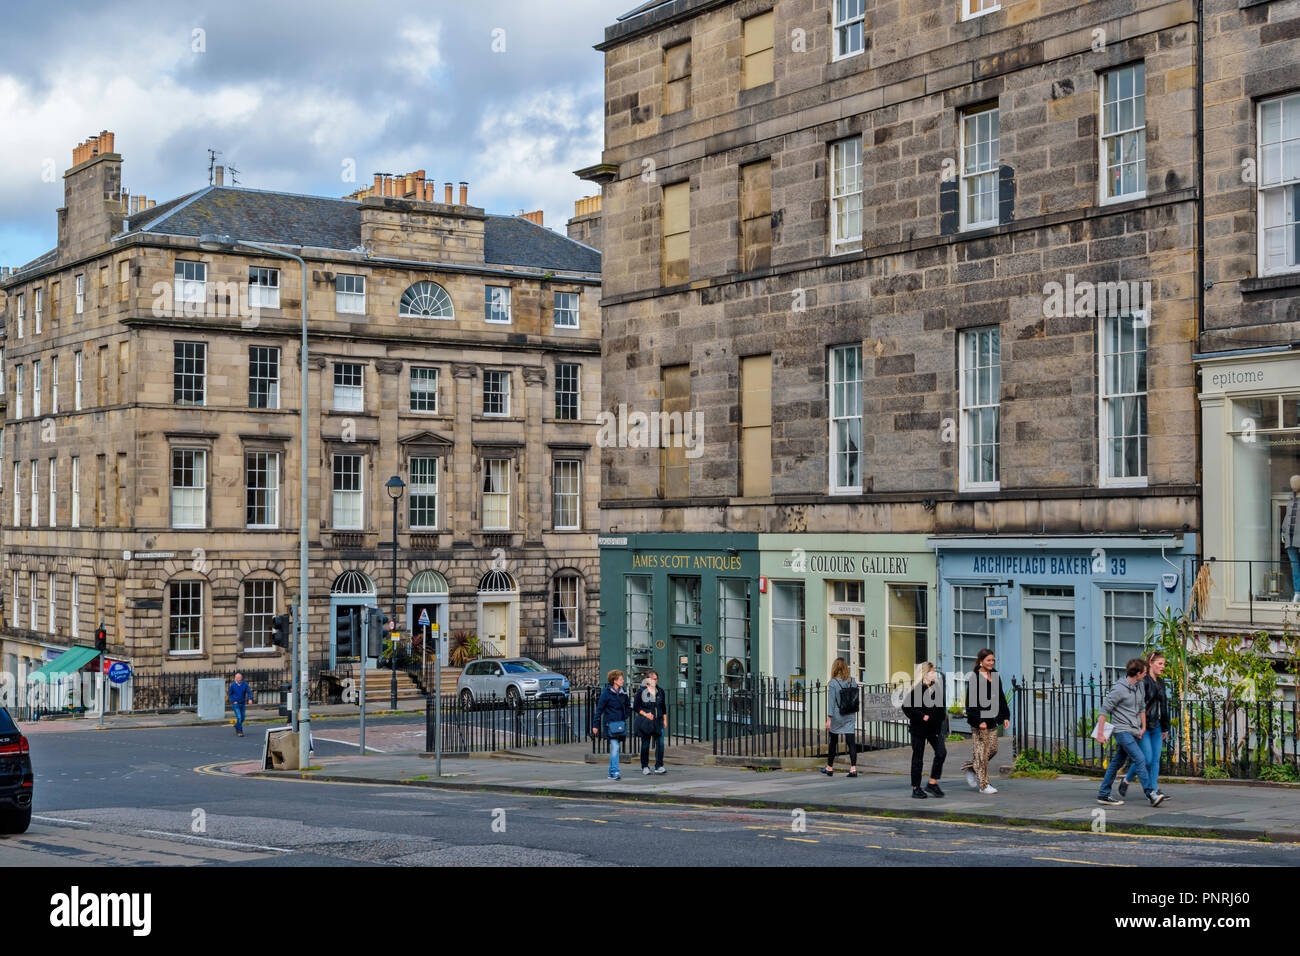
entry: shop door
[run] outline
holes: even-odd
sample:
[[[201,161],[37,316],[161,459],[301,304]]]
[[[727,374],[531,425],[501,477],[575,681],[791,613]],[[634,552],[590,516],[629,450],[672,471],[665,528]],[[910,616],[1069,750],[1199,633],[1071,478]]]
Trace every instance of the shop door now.
[[[1030,680],[1034,683],[1073,683],[1076,675],[1076,656],[1075,614],[1072,599],[1069,607],[1027,606],[1025,610],[1025,658],[1030,664]]]
[[[703,704],[702,642],[700,637],[679,637],[672,638],[674,654],[672,661],[674,676],[672,684],[669,688],[670,733],[700,739]]]
[[[836,655],[844,659],[854,680],[861,684],[866,684],[866,662],[863,618],[837,616],[832,618],[836,636]]]

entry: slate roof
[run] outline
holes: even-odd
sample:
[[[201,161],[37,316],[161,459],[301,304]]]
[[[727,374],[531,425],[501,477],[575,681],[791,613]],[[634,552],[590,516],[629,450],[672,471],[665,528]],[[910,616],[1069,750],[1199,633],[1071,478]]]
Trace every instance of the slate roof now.
[[[130,231],[196,237],[207,233],[226,234],[257,242],[353,251],[361,247],[361,208],[357,201],[224,186],[210,186],[129,218]],[[485,221],[485,260],[487,265],[506,265],[560,272],[600,272],[600,255],[596,250],[519,217],[488,215]]]
[[[617,21],[621,22],[631,19],[655,8],[671,2],[671,0],[649,0],[634,9],[618,17]]]

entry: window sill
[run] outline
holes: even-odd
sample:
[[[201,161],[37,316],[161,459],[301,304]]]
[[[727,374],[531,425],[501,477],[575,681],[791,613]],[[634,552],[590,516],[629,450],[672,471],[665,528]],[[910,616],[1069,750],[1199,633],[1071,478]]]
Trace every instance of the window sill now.
[[[961,22],[966,22],[973,21],[992,13],[1001,12],[1002,6],[998,5],[973,13],[963,13],[961,17]]]
[[[1145,190],[1144,191],[1102,198],[1098,201],[1100,206],[1109,206],[1116,205],[1128,202],[1137,201],[1147,198],[1147,194]]]
[[[1239,280],[1238,285],[1240,291],[1245,294],[1287,289],[1300,288],[1300,269],[1293,272],[1281,273],[1252,277]]]
[[[1099,487],[1107,489],[1116,488],[1145,488],[1149,486],[1149,479],[1144,477],[1140,479],[1124,480],[1119,479],[1111,480],[1106,480],[1099,483]]]

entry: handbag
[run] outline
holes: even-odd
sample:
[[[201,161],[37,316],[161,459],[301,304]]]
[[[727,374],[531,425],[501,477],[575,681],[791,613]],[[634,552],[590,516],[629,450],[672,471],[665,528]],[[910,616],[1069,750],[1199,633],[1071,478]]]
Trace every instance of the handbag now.
[[[626,737],[627,733],[627,720],[608,720],[606,723],[606,736],[612,739],[621,739]]]

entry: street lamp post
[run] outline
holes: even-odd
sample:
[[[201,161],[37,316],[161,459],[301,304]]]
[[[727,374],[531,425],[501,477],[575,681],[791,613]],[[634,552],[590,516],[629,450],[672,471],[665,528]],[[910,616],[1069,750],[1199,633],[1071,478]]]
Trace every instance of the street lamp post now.
[[[308,435],[309,427],[308,375],[307,273],[305,261],[301,257],[279,249],[225,235],[204,234],[200,237],[199,246],[208,251],[233,251],[238,245],[257,250],[267,255],[293,260],[299,264],[301,276],[300,318],[301,322],[300,409],[300,506],[299,555],[298,666],[293,673],[294,697],[298,704],[299,766],[305,769],[310,763],[310,711],[307,699],[308,671],[308,592]]]
[[[390,689],[390,710],[397,711],[397,690],[396,661],[397,641],[391,637],[392,631],[396,629],[398,618],[398,593],[397,589],[398,567],[398,526],[399,522],[398,505],[404,493],[405,485],[400,476],[394,475],[386,482],[385,486],[393,503],[392,547],[393,553],[392,603],[393,613],[393,627],[390,631],[390,663],[392,671]]]

